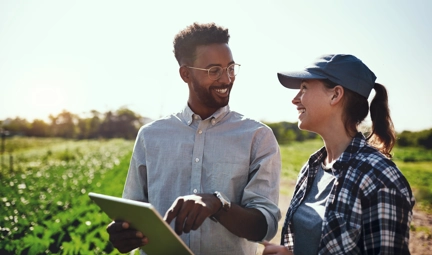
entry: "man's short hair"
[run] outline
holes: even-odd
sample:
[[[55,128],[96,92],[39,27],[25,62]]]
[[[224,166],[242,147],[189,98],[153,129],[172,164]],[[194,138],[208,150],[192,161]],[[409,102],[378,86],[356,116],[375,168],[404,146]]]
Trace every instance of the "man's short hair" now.
[[[211,23],[201,24],[195,22],[191,25],[187,27],[176,35],[173,42],[174,47],[174,51],[175,57],[180,65],[185,63],[192,64],[196,57],[195,52],[197,46],[213,44],[213,43],[228,44],[230,36],[227,29],[223,27],[215,25],[215,23]]]

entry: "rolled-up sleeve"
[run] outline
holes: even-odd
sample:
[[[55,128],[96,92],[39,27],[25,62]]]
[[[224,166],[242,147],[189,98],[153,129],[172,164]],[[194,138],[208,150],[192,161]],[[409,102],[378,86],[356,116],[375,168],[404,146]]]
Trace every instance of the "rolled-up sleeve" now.
[[[257,134],[256,138],[253,143],[252,154],[250,168],[250,180],[245,188],[242,201],[245,207],[258,209],[265,216],[267,224],[267,233],[263,239],[264,240],[270,240],[276,235],[278,228],[278,222],[281,218],[280,210],[278,206],[281,165],[280,151],[279,146],[271,130],[264,126]]]

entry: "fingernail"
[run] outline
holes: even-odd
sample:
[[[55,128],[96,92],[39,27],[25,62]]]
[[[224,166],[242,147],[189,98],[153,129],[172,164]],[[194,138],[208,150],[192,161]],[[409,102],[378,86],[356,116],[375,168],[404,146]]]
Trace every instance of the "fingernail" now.
[[[140,232],[136,232],[136,237],[141,238],[143,238],[143,234]]]

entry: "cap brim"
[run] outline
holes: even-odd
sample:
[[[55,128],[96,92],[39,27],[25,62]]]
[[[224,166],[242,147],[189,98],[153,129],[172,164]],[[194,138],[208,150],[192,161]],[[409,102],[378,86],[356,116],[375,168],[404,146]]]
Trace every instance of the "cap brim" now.
[[[308,72],[306,71],[298,71],[296,72],[279,72],[278,74],[278,78],[280,82],[284,87],[292,89],[299,89],[301,84],[301,81],[307,79],[326,79],[326,77]]]

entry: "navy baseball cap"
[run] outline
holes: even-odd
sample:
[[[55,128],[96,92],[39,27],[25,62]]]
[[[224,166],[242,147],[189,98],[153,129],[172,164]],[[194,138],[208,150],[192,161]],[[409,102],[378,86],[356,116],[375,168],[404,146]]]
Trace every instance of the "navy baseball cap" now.
[[[289,72],[278,72],[278,79],[283,86],[293,89],[299,89],[302,80],[313,79],[327,79],[335,83],[353,91],[367,98],[368,98],[370,93],[374,86],[376,78],[375,74],[359,59],[353,55],[341,54],[329,54],[321,57],[301,71]]]

